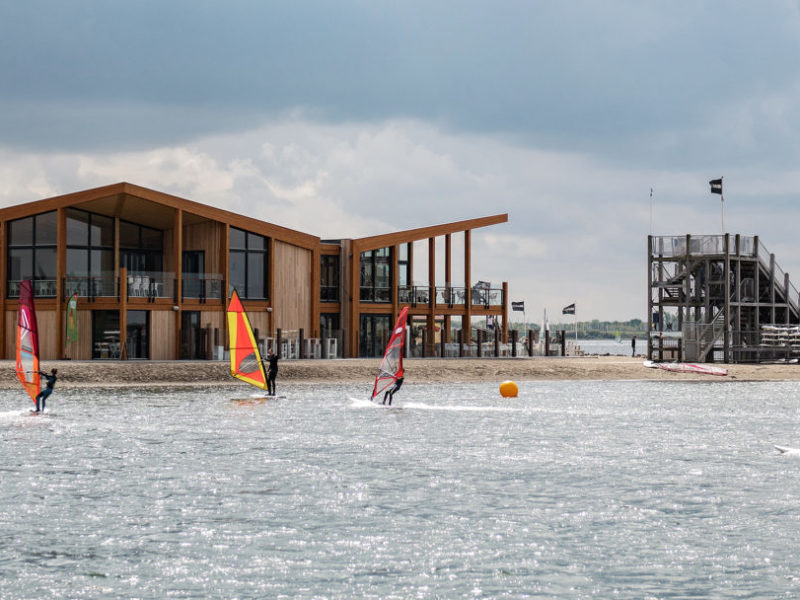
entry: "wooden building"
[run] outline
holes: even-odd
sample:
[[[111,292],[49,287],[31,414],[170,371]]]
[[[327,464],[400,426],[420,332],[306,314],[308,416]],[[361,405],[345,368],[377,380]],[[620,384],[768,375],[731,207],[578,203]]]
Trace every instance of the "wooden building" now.
[[[471,230],[508,221],[505,214],[359,239],[328,240],[132,184],[120,183],[0,209],[0,352],[3,358],[13,357],[20,281],[30,279],[33,283],[43,359],[217,359],[226,339],[224,313],[231,289],[237,289],[260,339],[274,341],[279,334],[300,339],[300,355],[304,355],[302,340],[338,339],[337,356],[373,356],[379,353],[400,308],[409,305],[411,314],[428,333],[421,351],[430,354],[452,342],[451,319],[455,316],[468,325],[474,316],[485,316],[502,325],[503,342],[507,335],[507,283],[497,288],[471,282]],[[464,286],[451,286],[451,238],[455,234],[464,234]],[[414,242],[428,240],[428,280],[424,286],[413,285]],[[67,300],[78,295],[78,341],[67,343],[65,331]],[[436,238],[444,238],[445,286],[436,286]]]

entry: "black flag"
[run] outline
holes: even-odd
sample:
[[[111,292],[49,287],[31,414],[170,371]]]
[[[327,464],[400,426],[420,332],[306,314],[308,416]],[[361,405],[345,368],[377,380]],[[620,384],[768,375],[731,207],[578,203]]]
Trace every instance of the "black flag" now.
[[[512,301],[511,303],[512,307],[512,311],[523,311],[524,313],[524,301],[520,301],[516,302]]]
[[[712,194],[716,194],[723,195],[722,186],[723,178],[718,179],[712,180],[709,182],[710,186],[710,190]]]
[[[562,314],[575,314],[576,312],[576,307],[575,303],[572,304],[567,306],[562,309]]]

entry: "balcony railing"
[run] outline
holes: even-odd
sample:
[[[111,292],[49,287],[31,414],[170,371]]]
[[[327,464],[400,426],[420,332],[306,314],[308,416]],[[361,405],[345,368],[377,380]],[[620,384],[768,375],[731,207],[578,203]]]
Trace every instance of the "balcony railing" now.
[[[391,288],[387,287],[378,287],[360,286],[360,301],[365,302],[387,303],[391,302]]]
[[[183,299],[196,299],[202,302],[209,300],[218,300],[222,299],[223,279],[221,274],[213,274],[209,275],[187,275],[182,278],[182,293]]]
[[[32,290],[35,297],[45,298],[48,297],[56,297],[57,293],[57,284],[56,280],[32,280]],[[8,280],[7,298],[19,298],[20,290],[21,280]]]
[[[119,278],[112,274],[96,277],[64,277],[63,297],[67,298],[77,293],[79,297],[97,298],[98,297],[119,297]]]
[[[415,305],[420,304],[430,304],[432,297],[436,305],[461,306],[466,305],[467,289],[463,287],[438,286],[434,288],[427,286],[413,286],[398,289],[399,302]],[[493,306],[504,306],[503,288],[496,289],[479,287],[471,289],[470,298],[471,306],[482,306],[487,308]],[[433,296],[430,294],[433,289]]]
[[[339,286],[321,285],[320,292],[320,298],[321,302],[331,302],[335,303],[340,301]]]
[[[170,272],[144,272],[142,273],[129,273],[127,277],[127,294],[129,298],[146,298],[150,299],[161,298],[175,298],[175,274]]]

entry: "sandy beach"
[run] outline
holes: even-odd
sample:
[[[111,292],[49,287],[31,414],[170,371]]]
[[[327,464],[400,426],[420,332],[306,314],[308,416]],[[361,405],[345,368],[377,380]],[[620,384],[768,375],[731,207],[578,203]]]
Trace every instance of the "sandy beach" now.
[[[784,364],[762,365],[723,365],[729,370],[726,377],[671,372],[643,367],[643,359],[616,356],[574,358],[452,359],[406,359],[406,383],[427,383],[457,381],[501,381],[509,379],[518,382],[552,380],[639,380],[735,382],[740,381],[771,381],[800,380],[800,365]],[[200,385],[233,383],[226,361],[42,361],[42,370],[58,369],[58,387],[160,385]],[[379,361],[375,359],[340,359],[336,360],[289,360],[280,362],[279,381],[316,383],[331,382],[369,383],[373,377]],[[3,365],[0,386],[6,389],[18,386],[14,370],[14,362],[6,360]]]

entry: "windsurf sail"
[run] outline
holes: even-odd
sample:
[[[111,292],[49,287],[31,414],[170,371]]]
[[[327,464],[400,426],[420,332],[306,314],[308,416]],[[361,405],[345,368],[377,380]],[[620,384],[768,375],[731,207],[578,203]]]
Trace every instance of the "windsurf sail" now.
[[[401,311],[395,324],[392,334],[387,345],[383,359],[379,367],[372,394],[373,400],[398,380],[404,373],[402,356],[405,337],[408,307],[404,307]]]
[[[268,389],[264,367],[251,325],[237,293],[234,289],[227,311],[227,317],[230,351],[230,368],[232,376],[264,390]]]
[[[38,333],[31,282],[26,280],[21,282],[20,288],[16,348],[16,372],[18,378],[34,403],[40,390]]]
[[[725,376],[729,373],[726,368],[703,364],[677,363],[662,363],[646,360],[643,366],[650,368],[657,368],[673,372],[692,373],[721,376]]]

